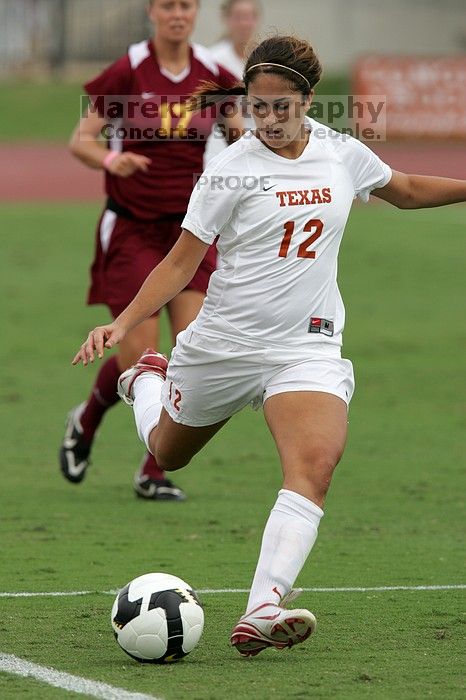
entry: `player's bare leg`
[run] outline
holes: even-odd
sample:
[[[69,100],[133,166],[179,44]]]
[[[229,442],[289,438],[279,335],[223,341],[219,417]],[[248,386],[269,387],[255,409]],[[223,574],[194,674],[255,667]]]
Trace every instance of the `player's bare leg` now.
[[[189,289],[185,289],[170,301],[167,306],[174,346],[176,342],[176,336],[190,324],[197,316],[202,306],[205,297],[205,293],[195,290]],[[150,343],[142,347],[150,347]]]
[[[228,419],[213,425],[201,427],[190,427],[174,422],[166,411],[162,409],[158,426],[151,432],[149,446],[157,460],[166,471],[175,471],[187,465],[191,460],[213,437],[228,421]]]
[[[150,452],[154,454],[161,467],[169,471],[175,471],[187,465],[192,458],[225,424],[228,419],[210,426],[200,427],[189,427],[173,421],[162,405],[161,395],[168,364],[166,357],[148,348],[142,355],[137,363],[122,374],[118,382],[118,393],[123,400],[133,407],[137,431],[140,438],[146,445]]]
[[[168,479],[151,452],[148,452],[133,480],[133,486],[137,495],[142,498],[158,500],[185,500],[185,494]],[[173,343],[175,344],[177,335],[197,316],[205,297],[204,293],[194,290],[183,290],[167,305]],[[151,340],[151,331],[147,332],[142,331],[139,338],[135,338],[135,343],[131,342],[128,357],[124,369],[136,363],[140,356],[142,348],[151,347],[159,348],[159,330],[158,319],[153,318],[147,320],[157,322],[157,331]],[[138,331],[140,327],[136,327],[133,331]]]
[[[135,476],[133,484],[137,494],[142,497],[160,499],[172,499],[183,500],[185,496],[183,492],[167,479],[159,464],[154,457],[152,448],[138,473]],[[199,312],[205,297],[205,293],[195,290],[187,289],[179,293],[167,306],[170,322],[173,342],[175,345],[177,335],[186,328]],[[141,347],[149,347],[153,344],[147,336],[145,344],[137,346],[136,358],[133,357],[131,364],[134,364],[139,357]],[[177,466],[181,467],[184,463],[180,462]]]
[[[123,338],[118,347],[118,363],[122,372],[137,362],[143,350],[147,347],[153,347],[158,348],[160,340],[160,325],[158,317],[152,317],[145,320],[133,329]]]
[[[348,411],[346,403],[334,394],[319,392],[290,392],[269,397],[264,406],[264,414],[278,450],[284,477],[283,488],[297,493],[322,507],[331,482],[333,472],[344,451],[347,435]]]
[[[148,451],[144,456],[140,466],[134,476],[133,487],[135,492],[138,497],[151,500],[170,500],[183,501],[186,497],[184,492],[170,480],[167,477],[163,469],[159,466],[152,453]],[[152,317],[147,319],[130,331],[120,343],[118,357],[120,366],[122,371],[135,364],[139,358],[144,347],[159,347],[160,329],[159,317]]]
[[[287,610],[285,606],[293,597],[293,586],[316,540],[319,523],[323,513],[321,509],[335,468],[344,450],[347,430],[347,407],[344,401],[333,395],[319,392],[292,392],[269,397],[264,406],[265,416],[279,451],[285,481],[264,530],[260,554],[245,614],[234,628],[231,642],[243,656],[253,656],[269,646],[281,649],[306,640],[315,629],[316,622],[312,613],[304,609]]]

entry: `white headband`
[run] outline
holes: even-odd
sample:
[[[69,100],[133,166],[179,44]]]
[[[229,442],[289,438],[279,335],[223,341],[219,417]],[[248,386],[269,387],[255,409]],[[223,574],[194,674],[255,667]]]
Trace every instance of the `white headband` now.
[[[255,64],[249,68],[246,72],[246,74],[252,70],[259,67],[266,66],[272,66],[276,67],[293,72],[305,81],[309,87],[309,89],[312,89],[309,80],[303,75],[294,69],[280,64],[264,62],[264,63]]]

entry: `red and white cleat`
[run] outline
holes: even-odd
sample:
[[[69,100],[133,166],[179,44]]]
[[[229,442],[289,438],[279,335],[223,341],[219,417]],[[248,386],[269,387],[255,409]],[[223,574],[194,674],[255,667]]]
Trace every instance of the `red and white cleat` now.
[[[143,353],[136,364],[128,369],[120,375],[117,385],[117,392],[121,399],[129,405],[133,405],[134,401],[133,388],[136,379],[144,373],[150,373],[155,374],[165,381],[168,361],[165,355],[158,353],[149,347]]]
[[[305,609],[298,609],[288,610],[282,607],[285,601],[285,597],[279,605],[268,603],[259,606],[242,617],[233,630],[231,637],[231,644],[236,647],[241,655],[247,657],[256,655],[266,648],[271,647],[278,649],[290,648],[296,644],[304,642],[316,629],[316,618],[311,612]]]

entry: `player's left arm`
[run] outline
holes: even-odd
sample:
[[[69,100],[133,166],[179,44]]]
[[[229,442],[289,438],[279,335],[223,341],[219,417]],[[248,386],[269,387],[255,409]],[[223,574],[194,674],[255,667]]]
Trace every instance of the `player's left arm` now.
[[[466,201],[466,181],[434,176],[411,175],[393,170],[392,178],[388,184],[381,188],[372,190],[371,194],[392,204],[402,209],[412,209],[434,207]]]

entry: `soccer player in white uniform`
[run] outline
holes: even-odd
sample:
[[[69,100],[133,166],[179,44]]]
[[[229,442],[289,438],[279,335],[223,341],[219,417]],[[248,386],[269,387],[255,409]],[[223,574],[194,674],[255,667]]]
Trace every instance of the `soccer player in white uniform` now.
[[[337,254],[352,202],[357,195],[366,202],[371,193],[403,209],[437,206],[466,200],[466,181],[403,174],[393,171],[364,145],[305,118],[322,68],[310,44],[291,37],[274,37],[263,42],[252,53],[245,66],[244,85],[229,94],[247,94],[252,103],[257,132],[247,134],[210,163],[191,197],[180,240],[160,265],[153,270],[136,298],[113,323],[93,329],[72,362],[86,364],[119,342],[131,328],[162,306],[188,283],[208,247],[216,239],[223,266],[212,275],[204,305],[197,319],[179,336],[168,367],[165,358],[150,350],[119,378],[119,394],[133,406],[138,433],[164,469],[175,470],[187,464],[233,414],[248,404],[263,405],[264,417],[277,445],[285,480],[266,525],[245,614],[232,631],[231,642],[243,656],[253,656],[268,647],[285,648],[305,640],[315,628],[315,617],[306,609],[286,609],[295,592],[292,587],[314,544],[332,474],[344,450],[347,428],[347,410],[354,388],[351,362],[340,357],[345,312],[337,285]],[[215,85],[202,89],[202,102],[217,98],[220,89]]]
[[[247,54],[247,49],[257,32],[262,12],[262,7],[259,0],[225,0],[221,7],[222,18],[227,30],[226,35],[209,49],[217,62],[224,67],[239,80],[242,80]],[[216,125],[208,139],[204,156],[204,163],[206,166],[211,159],[225,150],[227,144],[220,128]],[[251,115],[244,111],[242,115],[245,129],[255,129],[254,121]]]

